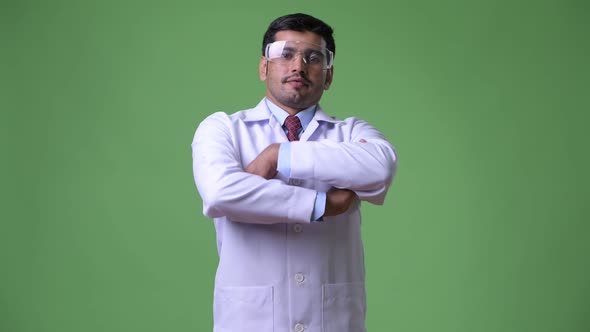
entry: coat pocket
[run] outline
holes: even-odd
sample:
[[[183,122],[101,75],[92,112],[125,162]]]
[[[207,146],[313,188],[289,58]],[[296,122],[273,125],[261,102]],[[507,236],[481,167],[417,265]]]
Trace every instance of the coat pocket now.
[[[366,310],[366,296],[364,283],[361,282],[357,283],[324,284],[323,288],[322,299],[322,322],[323,332],[366,332],[365,324]]]
[[[272,332],[274,323],[273,316],[273,288],[269,286],[259,286],[255,287],[216,287],[214,293],[214,306],[213,310],[214,320],[214,332],[228,332],[251,331]]]

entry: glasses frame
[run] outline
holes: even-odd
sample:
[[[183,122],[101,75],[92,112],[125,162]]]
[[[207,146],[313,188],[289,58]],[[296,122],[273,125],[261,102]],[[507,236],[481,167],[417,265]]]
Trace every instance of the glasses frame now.
[[[269,61],[275,63],[279,65],[287,65],[284,63],[280,63],[270,58],[269,53],[270,48],[274,43],[281,42],[292,42],[296,44],[300,43],[315,46],[319,48],[322,52],[328,56],[328,60],[326,65],[321,66],[322,70],[330,69],[333,65],[334,57],[334,53],[327,48],[320,45],[314,44],[308,42],[296,40],[279,40],[267,44],[265,48],[265,58]],[[303,51],[297,50],[292,52],[294,52],[296,56],[291,59],[288,63],[292,63],[297,57],[299,54],[304,63],[309,66],[313,66],[313,64],[309,64],[303,55]]]

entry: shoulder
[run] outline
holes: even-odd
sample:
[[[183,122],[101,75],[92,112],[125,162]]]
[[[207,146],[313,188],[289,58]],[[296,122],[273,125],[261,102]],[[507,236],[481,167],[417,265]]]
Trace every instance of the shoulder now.
[[[204,124],[228,124],[236,122],[246,121],[256,115],[260,113],[256,108],[246,109],[237,111],[233,113],[229,113],[221,111],[216,112],[209,115],[201,122],[200,127]]]
[[[319,107],[317,108],[315,117],[317,121],[331,123],[335,125],[335,127],[347,127],[354,126],[360,124],[366,124],[367,122],[355,116],[349,117],[343,119],[337,118],[339,117],[332,116],[325,112],[323,108]]]
[[[319,109],[317,120],[321,123],[322,128],[327,131],[332,131],[337,132],[344,137],[348,137],[349,140],[356,140],[360,138],[383,138],[383,136],[378,129],[367,121],[355,116],[347,117],[343,119],[339,119],[335,117],[327,115],[322,109]]]
[[[265,120],[268,121],[270,114],[262,100],[256,107],[242,110],[232,113],[228,113],[221,111],[216,112],[209,115],[203,120],[201,121],[196,130],[195,137],[205,137],[232,136],[236,129],[244,126],[246,122]]]
[[[240,110],[233,113],[220,112],[216,112],[210,115],[202,121],[204,122],[217,122],[230,123],[243,122],[264,120],[268,120],[270,114],[263,100],[255,106],[256,107]]]
[[[332,128],[353,128],[356,126],[361,126],[368,125],[368,122],[359,118],[355,116],[345,118],[341,119],[337,117],[328,115],[324,111],[320,110],[316,115],[316,120],[321,123],[327,125]]]

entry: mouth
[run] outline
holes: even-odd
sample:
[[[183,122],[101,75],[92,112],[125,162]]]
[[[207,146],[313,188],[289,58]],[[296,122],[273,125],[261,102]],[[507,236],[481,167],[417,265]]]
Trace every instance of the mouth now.
[[[292,86],[297,88],[302,87],[306,85],[303,81],[295,80],[290,80],[292,81],[287,81],[287,85],[288,84]]]
[[[283,82],[297,88],[309,85],[309,81],[304,78],[300,77],[296,77],[294,78],[287,78],[283,80]]]

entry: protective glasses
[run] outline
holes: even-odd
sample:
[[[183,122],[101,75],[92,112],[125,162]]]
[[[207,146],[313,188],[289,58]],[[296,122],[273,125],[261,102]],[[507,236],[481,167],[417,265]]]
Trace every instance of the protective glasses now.
[[[307,66],[315,68],[327,69],[332,68],[334,56],[333,52],[324,47],[317,45],[301,41],[275,41],[275,42],[267,44],[265,51],[265,57],[267,60],[280,65],[289,65],[300,55],[302,60]]]

